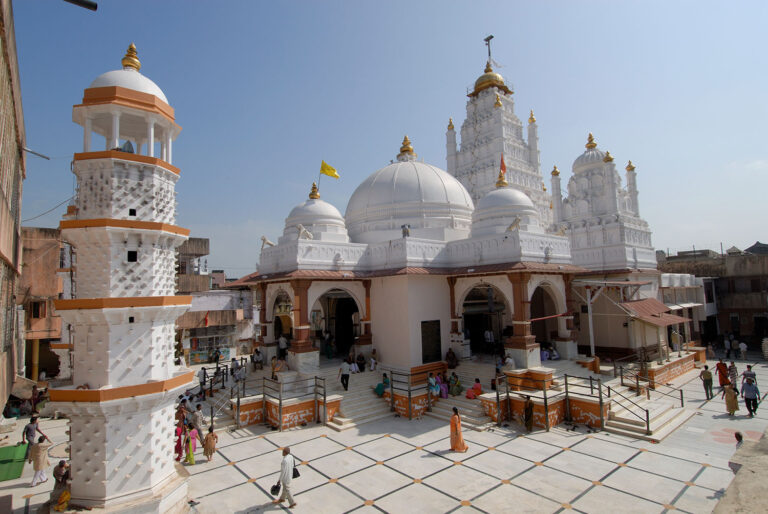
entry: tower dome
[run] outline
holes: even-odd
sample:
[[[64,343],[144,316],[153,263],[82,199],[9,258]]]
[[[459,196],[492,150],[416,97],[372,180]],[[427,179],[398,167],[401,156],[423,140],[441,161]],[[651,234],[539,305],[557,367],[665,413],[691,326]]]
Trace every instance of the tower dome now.
[[[586,148],[585,152],[576,159],[573,164],[573,172],[575,173],[592,167],[596,164],[602,165],[606,157],[606,153],[598,149],[593,135],[590,132],[588,136],[588,141],[585,146]]]
[[[506,84],[503,77],[492,69],[490,61],[488,61],[483,74],[476,80],[473,92],[467,96],[476,96],[482,91],[491,87],[496,87],[509,95],[512,91]]]
[[[530,198],[523,192],[513,187],[509,187],[500,172],[496,189],[488,193],[480,199],[473,214],[472,231],[472,237],[503,233],[509,230],[540,231],[538,211]]]
[[[302,238],[309,238],[324,241],[349,242],[345,221],[338,209],[329,203],[321,200],[316,183],[313,183],[311,191],[307,200],[293,208],[286,219],[283,235],[280,239],[280,242]],[[301,232],[302,227],[307,230],[309,234]]]
[[[418,161],[409,140],[406,135],[396,161],[375,172],[359,185],[350,199],[346,211],[347,228],[352,242],[371,243],[393,240],[402,236],[403,225],[408,225],[411,237],[445,241],[468,237],[471,224],[471,218],[474,207],[469,193],[457,179],[438,167]]]
[[[88,88],[112,87],[117,86],[152,95],[157,97],[167,105],[168,101],[162,90],[151,80],[139,72],[141,64],[138,58],[135,45],[131,43],[122,62],[123,68],[119,70],[115,70],[107,72],[97,77]]]

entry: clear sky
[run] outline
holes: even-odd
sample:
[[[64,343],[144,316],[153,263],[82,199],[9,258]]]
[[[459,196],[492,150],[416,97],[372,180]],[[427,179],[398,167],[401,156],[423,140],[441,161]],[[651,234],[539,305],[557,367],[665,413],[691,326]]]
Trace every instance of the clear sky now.
[[[652,225],[654,247],[672,251],[735,245],[743,249],[758,240],[768,240],[764,221],[768,184],[768,51],[768,2],[652,1],[470,1],[293,1],[289,2],[101,1],[95,14],[59,0],[14,1],[16,31],[28,147],[54,158],[49,162],[29,155],[23,199],[23,219],[34,217],[73,195],[72,153],[82,150],[82,129],[71,121],[71,108],[96,76],[118,67],[129,43],[136,43],[143,72],[163,89],[183,129],[173,148],[174,164],[183,170],[178,185],[178,224],[211,241],[209,268],[223,268],[233,277],[255,271],[262,234],[276,241],[291,208],[305,199],[323,158],[338,169],[342,179],[322,178],[321,196],[344,212],[348,198],[363,179],[395,158],[404,134],[409,135],[420,158],[445,169],[445,128],[451,115],[458,129],[465,116],[466,90],[483,71],[486,51],[482,38],[493,33],[493,54],[507,83],[513,83],[516,113],[523,120],[532,107],[538,119],[542,170],[549,185],[549,170],[557,163],[566,184],[573,160],[583,152],[588,131],[593,132],[601,149],[610,150],[621,170],[630,158],[637,167],[641,215]],[[24,225],[56,226],[65,206]]]

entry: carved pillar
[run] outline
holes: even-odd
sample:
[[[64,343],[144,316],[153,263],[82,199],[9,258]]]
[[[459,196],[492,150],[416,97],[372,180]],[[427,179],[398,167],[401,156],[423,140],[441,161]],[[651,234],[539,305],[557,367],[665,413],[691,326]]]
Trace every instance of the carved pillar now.
[[[308,289],[311,284],[311,280],[294,280],[290,282],[293,289],[294,296],[292,304],[294,317],[294,338],[291,345],[291,352],[298,353],[306,352],[315,350],[312,346],[312,342],[309,338],[310,333],[309,316],[309,309],[312,307],[307,304],[308,300]]]
[[[265,346],[265,338],[267,334],[266,314],[267,300],[267,285],[265,282],[261,282],[258,287],[261,296],[261,300],[259,312],[259,316],[260,328],[259,332],[258,341],[259,346]]]
[[[570,340],[576,341],[578,340],[579,332],[574,323],[574,318],[573,313],[578,312],[580,306],[574,297],[572,289],[572,284],[574,277],[573,275],[563,275],[564,284],[565,286],[566,308],[570,315],[565,316],[565,326],[567,333],[566,337],[570,338]]]
[[[528,283],[530,279],[530,273],[517,273],[515,274],[508,274],[508,278],[512,284],[513,290],[513,302],[514,306],[513,325],[513,335],[505,340],[505,348],[528,349],[532,346],[536,346],[535,339],[531,332],[530,311],[530,304],[528,292]]]
[[[362,284],[365,290],[365,316],[361,318],[361,333],[355,344],[358,345],[372,345],[371,318],[371,303],[370,298],[371,280],[363,280]]]
[[[455,334],[459,333],[459,318],[456,318],[456,306],[455,291],[456,277],[447,277],[449,287],[450,303],[451,334]]]

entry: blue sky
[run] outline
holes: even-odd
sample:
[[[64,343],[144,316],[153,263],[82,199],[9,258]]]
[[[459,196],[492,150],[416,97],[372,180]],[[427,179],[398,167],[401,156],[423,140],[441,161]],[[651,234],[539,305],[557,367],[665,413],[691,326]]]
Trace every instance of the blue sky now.
[[[542,169],[549,184],[548,172],[556,163],[568,181],[572,161],[583,151],[587,133],[593,132],[601,149],[610,151],[622,168],[630,158],[637,167],[641,214],[651,225],[657,249],[745,247],[760,239],[765,240],[765,195],[768,190],[768,115],[767,3],[687,1],[471,2],[448,1],[390,2],[356,1],[253,2],[151,1],[101,1],[95,14],[59,0],[14,1],[16,29],[28,147],[54,158],[50,161],[29,156],[23,199],[23,219],[34,217],[72,195],[71,154],[81,150],[83,130],[71,121],[71,110],[95,76],[118,67],[129,42],[136,44],[144,73],[163,89],[183,130],[173,146],[174,163],[183,170],[178,185],[178,224],[191,229],[193,236],[211,238],[210,268],[225,268],[231,277],[255,271],[262,234],[276,241],[291,208],[305,199],[323,158],[340,170],[341,180],[322,179],[321,196],[344,212],[348,198],[361,181],[394,158],[405,133],[422,159],[445,169],[445,128],[451,115],[458,127],[465,116],[466,90],[483,71],[486,50],[482,38],[492,33],[494,59],[504,66],[496,70],[514,85],[515,110],[522,120],[533,107],[538,121]],[[65,206],[24,224],[33,226],[56,226]]]

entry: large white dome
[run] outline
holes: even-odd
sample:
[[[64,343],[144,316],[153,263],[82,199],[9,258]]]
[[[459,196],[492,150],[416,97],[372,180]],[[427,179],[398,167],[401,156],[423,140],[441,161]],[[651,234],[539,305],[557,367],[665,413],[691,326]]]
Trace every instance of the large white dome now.
[[[514,223],[520,230],[535,231],[539,229],[539,214],[531,199],[523,192],[513,187],[503,186],[491,191],[479,200],[473,215],[472,236],[474,237],[505,232]]]
[[[132,68],[126,68],[121,70],[115,70],[107,72],[99,76],[91,83],[90,88],[117,86],[153,95],[157,97],[168,105],[168,101],[162,90],[151,80]]]
[[[410,225],[410,237],[447,241],[468,237],[471,224],[471,218],[474,207],[469,193],[459,181],[440,168],[415,160],[416,156],[406,136],[397,162],[388,165],[369,176],[355,191],[349,201],[345,217],[350,237],[354,242],[371,243],[386,241],[402,237],[402,225]]]
[[[606,153],[598,149],[592,134],[590,132],[585,152],[578,157],[574,162],[572,167],[574,174],[587,169],[593,168],[595,164],[602,165],[606,156]]]

